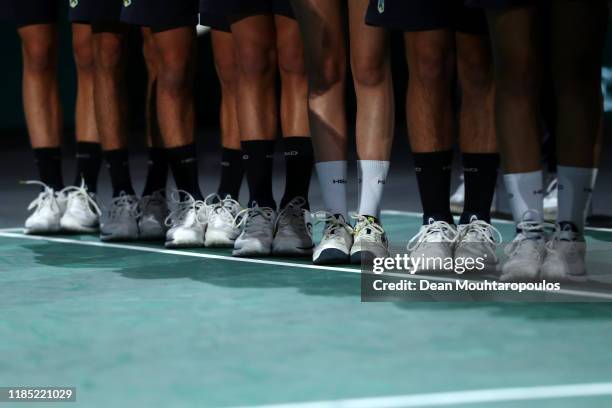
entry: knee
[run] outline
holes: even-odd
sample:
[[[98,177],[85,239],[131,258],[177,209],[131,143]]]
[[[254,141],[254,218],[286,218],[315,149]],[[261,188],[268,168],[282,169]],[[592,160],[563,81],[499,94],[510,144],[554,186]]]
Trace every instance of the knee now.
[[[191,51],[171,50],[166,50],[160,54],[160,62],[157,75],[158,85],[162,88],[168,91],[179,91],[184,89],[189,86],[192,75],[192,71],[191,67],[192,61]]]
[[[423,49],[416,52],[410,56],[410,80],[432,89],[438,88],[442,86],[447,87],[453,76],[453,61],[452,54],[448,53],[443,50],[431,49]]]
[[[279,68],[282,74],[292,75],[305,76],[305,66],[304,57],[303,53],[299,50],[294,48],[290,48],[292,49],[279,50]]]
[[[486,94],[492,89],[493,83],[493,69],[490,61],[478,59],[476,60],[463,58],[459,58],[458,63],[458,73],[462,90],[464,93],[477,94]]]
[[[387,72],[386,60],[383,58],[366,58],[354,57],[351,62],[352,68],[352,73],[355,81],[358,85],[367,86],[376,86],[381,84],[385,80]]]
[[[113,70],[121,65],[123,50],[122,39],[118,36],[103,34],[98,34],[94,41],[95,47],[95,62],[96,68],[106,70]]]
[[[341,83],[345,78],[346,67],[343,61],[333,56],[325,56],[313,62],[313,66],[310,72],[310,76],[309,80],[312,93],[323,93],[336,85]]]
[[[238,47],[239,66],[240,74],[248,78],[260,78],[268,76],[274,72],[277,59],[275,47],[259,47],[248,45],[244,46]]]
[[[55,70],[57,59],[57,46],[53,39],[42,40],[29,42],[23,42],[24,68],[32,71],[43,72]]]
[[[92,42],[91,37],[88,37],[84,39],[75,39],[73,42],[73,50],[76,67],[80,70],[92,70],[94,65],[94,59]]]

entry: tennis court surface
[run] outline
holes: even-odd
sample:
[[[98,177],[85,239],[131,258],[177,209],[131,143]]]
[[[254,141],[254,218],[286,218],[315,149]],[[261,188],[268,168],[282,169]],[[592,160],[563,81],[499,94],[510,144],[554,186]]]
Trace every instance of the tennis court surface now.
[[[155,244],[103,244],[91,236],[28,237],[15,228],[0,231],[0,384],[11,386],[76,386],[77,403],[53,403],[52,407],[184,407],[266,405],[372,407],[437,406],[470,407],[612,407],[612,303],[361,303],[359,269],[317,267],[296,260],[235,260],[224,250],[168,251]],[[612,253],[605,249],[612,240],[612,231],[590,230],[590,272],[600,278],[611,272]],[[387,212],[383,218],[392,242],[404,242],[416,232],[420,219],[415,214]],[[497,224],[507,239],[512,236],[512,225]]]

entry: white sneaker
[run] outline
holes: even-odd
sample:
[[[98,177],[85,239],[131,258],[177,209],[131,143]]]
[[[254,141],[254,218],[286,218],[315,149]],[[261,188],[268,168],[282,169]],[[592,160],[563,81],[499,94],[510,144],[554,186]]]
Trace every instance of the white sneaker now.
[[[60,221],[61,229],[68,232],[79,233],[91,233],[99,231],[101,211],[96,201],[95,195],[88,193],[87,189],[83,180],[80,187],[73,186],[69,187],[64,190],[67,195],[67,200],[66,209]]]
[[[503,240],[501,233],[492,225],[473,216],[471,222],[466,225],[459,225],[457,241],[454,254],[455,260],[460,259],[469,259],[474,261],[480,259],[484,264],[484,272],[496,271],[499,261],[496,253],[497,247],[501,245]]]
[[[233,199],[228,195],[227,197],[213,206],[208,216],[208,224],[205,235],[205,247],[233,248],[235,241],[240,233],[239,228],[235,225],[235,220],[238,214],[243,210],[239,202]]]
[[[319,219],[317,222],[326,222],[321,242],[315,248],[313,255],[313,263],[317,265],[325,265],[350,264],[350,253],[353,243],[353,229],[346,222],[343,216],[339,215],[335,215],[325,212],[319,212],[314,215]]]
[[[191,248],[204,247],[204,241],[209,209],[204,201],[196,200],[186,192],[179,191],[173,195],[174,200],[176,207],[166,219],[165,223],[169,228],[166,235],[166,241],[165,246],[168,248]]]
[[[274,232],[274,226],[276,215],[275,211],[271,208],[267,207],[256,207],[243,209],[236,218],[237,222],[237,227],[241,228],[241,233],[235,241],[232,255],[238,257],[249,257],[269,256],[272,251],[272,247]]]
[[[27,181],[23,184],[34,185],[39,185],[43,187],[43,191],[39,193],[38,197],[29,204],[28,210],[34,210],[32,214],[26,219],[25,226],[25,234],[50,234],[60,232],[61,228],[60,221],[65,211],[66,205],[66,197],[63,191],[59,192],[55,192],[52,188],[41,182],[37,181]]]
[[[548,221],[552,221],[556,220],[558,211],[558,180],[555,176],[550,182],[545,192],[544,199],[544,219]]]
[[[389,257],[388,240],[385,232],[383,228],[374,218],[360,215],[354,217],[357,221],[354,230],[354,241],[350,253],[350,259],[352,264],[360,264],[365,261],[371,261],[375,258],[384,258]]]
[[[167,229],[165,221],[169,214],[168,206],[164,191],[160,190],[152,193],[151,195],[143,196],[140,201],[140,216],[138,221],[139,233],[139,238],[142,240],[162,240],[166,238]]]
[[[583,281],[586,275],[586,243],[583,236],[573,230],[571,224],[568,223],[556,224],[555,233],[546,245],[546,257],[541,268],[541,278],[554,281]]]
[[[532,281],[537,279],[546,253],[546,242],[543,223],[525,220],[517,225],[519,232],[511,243],[505,250],[507,256],[507,260],[502,267],[502,272],[500,280],[504,282],[515,282]],[[528,211],[526,214],[533,211]]]
[[[272,246],[272,254],[276,256],[295,257],[311,256],[314,248],[314,244],[312,236],[312,223],[309,211],[305,210],[306,200],[301,197],[296,197],[287,204],[279,213],[274,226],[275,234]]]
[[[464,177],[463,173],[460,177],[462,181],[450,198],[450,206],[452,214],[460,214],[464,211],[465,197],[465,185]],[[495,193],[492,202],[491,208],[491,212],[497,212],[497,193]]]
[[[453,251],[458,236],[456,226],[443,221],[436,221],[433,219],[429,219],[429,224],[422,226],[418,234],[410,240],[407,249],[410,255],[413,260],[413,273],[434,272],[455,272],[452,270],[448,270],[445,266],[449,261],[453,259]],[[420,263],[415,265],[414,261],[419,258]]]
[[[120,196],[113,198],[107,219],[103,221],[100,230],[100,239],[103,241],[130,241],[137,240],[139,236],[138,225],[139,212],[138,209],[138,197],[121,192]]]

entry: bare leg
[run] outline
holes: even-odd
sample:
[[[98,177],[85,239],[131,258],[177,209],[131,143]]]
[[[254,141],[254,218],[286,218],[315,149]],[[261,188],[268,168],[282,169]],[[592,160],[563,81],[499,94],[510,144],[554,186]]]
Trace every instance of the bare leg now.
[[[96,123],[94,97],[94,67],[93,44],[93,37],[90,25],[74,23],[72,28],[73,36],[73,49],[77,72],[77,77],[78,85],[75,117],[76,116],[75,124],[77,141],[95,143],[99,143],[99,137]]]

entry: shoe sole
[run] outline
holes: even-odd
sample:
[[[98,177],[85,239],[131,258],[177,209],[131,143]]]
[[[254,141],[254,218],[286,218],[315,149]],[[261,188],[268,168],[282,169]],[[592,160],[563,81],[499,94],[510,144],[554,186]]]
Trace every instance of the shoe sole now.
[[[169,249],[191,248],[203,248],[205,247],[204,242],[197,242],[193,241],[189,242],[184,242],[168,241],[165,243],[165,247]]]
[[[61,230],[66,232],[73,233],[94,233],[99,232],[99,226],[88,227],[81,225],[77,223],[73,223],[62,220],[60,224]]]
[[[317,259],[313,260],[314,265],[341,265],[350,264],[350,255],[338,249],[332,248],[323,250]]]
[[[358,265],[360,265],[364,263],[371,263],[376,257],[372,252],[366,251],[358,251],[350,255],[350,258],[351,264]]]
[[[235,239],[233,240],[227,238],[227,234],[220,232],[209,230],[207,230],[205,237],[205,246],[209,248],[233,248],[234,246]]]
[[[140,239],[136,236],[120,236],[104,235],[100,235],[100,240],[104,242],[132,242],[137,241]]]

